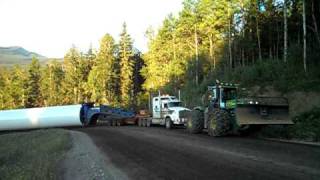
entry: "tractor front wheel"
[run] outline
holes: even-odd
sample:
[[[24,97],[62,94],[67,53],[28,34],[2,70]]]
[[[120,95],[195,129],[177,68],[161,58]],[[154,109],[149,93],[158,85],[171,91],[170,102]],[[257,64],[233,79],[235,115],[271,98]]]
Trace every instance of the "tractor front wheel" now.
[[[204,126],[204,119],[203,115],[205,114],[199,110],[191,110],[193,111],[189,112],[187,120],[186,128],[188,132],[194,134],[202,132],[202,130]]]
[[[216,109],[211,112],[209,112],[208,117],[208,134],[211,136],[224,136],[228,134],[230,130],[231,126],[230,117],[229,113],[226,111],[224,110]]]

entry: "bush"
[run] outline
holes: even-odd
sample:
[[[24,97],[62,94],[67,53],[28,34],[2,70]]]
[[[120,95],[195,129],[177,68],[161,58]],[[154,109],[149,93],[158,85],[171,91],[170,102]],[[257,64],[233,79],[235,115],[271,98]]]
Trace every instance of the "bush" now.
[[[259,134],[259,136],[266,137],[276,138],[295,139],[310,141],[315,141],[319,142],[320,140],[320,107],[317,107],[311,110],[311,111],[300,114],[300,115],[293,118],[294,125],[290,125],[286,126],[282,125],[273,125],[265,127]]]
[[[308,112],[303,113],[300,115],[294,118],[294,123],[295,123],[290,129],[290,135],[291,137],[295,137],[301,139],[309,140],[314,141],[320,141],[320,107],[318,107]]]

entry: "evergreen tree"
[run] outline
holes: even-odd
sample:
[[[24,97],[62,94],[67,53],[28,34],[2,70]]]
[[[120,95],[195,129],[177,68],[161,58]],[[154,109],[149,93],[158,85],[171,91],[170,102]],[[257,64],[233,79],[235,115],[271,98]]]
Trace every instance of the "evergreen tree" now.
[[[10,94],[12,102],[11,103],[11,108],[23,108],[25,104],[26,92],[25,88],[26,84],[25,70],[20,67],[19,65],[15,65],[11,73],[10,74],[10,79],[11,77],[10,83],[8,87],[7,86],[8,90],[7,92]]]
[[[114,40],[111,35],[107,34],[102,38],[100,44],[100,48],[96,60],[95,64],[92,69],[89,76],[88,83],[88,88],[90,91],[91,97],[91,101],[100,103],[104,103],[111,104],[116,103],[117,99],[115,95],[115,77],[114,70],[115,56],[114,58],[115,52],[115,44]]]
[[[130,105],[131,105],[132,101],[133,93],[133,65],[134,65],[132,60],[133,52],[132,45],[132,41],[130,36],[127,32],[126,22],[125,24],[124,22],[122,32],[120,35],[119,49],[120,69],[120,79],[121,85],[120,83],[121,100],[121,104],[126,107]]]
[[[58,105],[62,104],[63,99],[62,96],[62,83],[64,78],[64,74],[61,63],[60,63],[55,60],[53,60],[53,61],[46,65],[46,66],[42,71],[41,86],[41,90],[42,96],[44,100],[44,105],[47,106]]]
[[[40,81],[41,77],[40,66],[39,60],[34,57],[33,56],[31,64],[29,65],[28,72],[28,77],[26,91],[26,100],[25,105],[27,108],[34,107],[40,107],[42,104],[42,99],[40,89]]]
[[[81,69],[82,64],[81,55],[80,53],[74,45],[66,54],[64,58],[64,64],[65,78],[63,83],[64,97],[63,103],[66,104],[74,103],[75,104],[80,103],[82,97],[81,96],[82,83],[83,77],[84,75],[82,67]]]

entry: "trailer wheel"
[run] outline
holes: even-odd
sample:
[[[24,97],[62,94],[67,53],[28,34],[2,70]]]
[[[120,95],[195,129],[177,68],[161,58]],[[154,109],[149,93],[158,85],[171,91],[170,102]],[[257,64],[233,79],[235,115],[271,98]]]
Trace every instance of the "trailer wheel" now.
[[[117,124],[116,120],[112,120],[112,126],[116,126]]]
[[[142,119],[140,118],[138,118],[138,126],[141,127],[142,125],[142,121],[141,123]]]
[[[186,128],[189,133],[194,133],[192,134],[200,133],[202,130],[204,126],[204,116],[203,112],[202,112],[198,110],[192,110],[189,114],[187,119],[187,123]]]
[[[172,129],[173,124],[172,123],[171,119],[168,117],[165,119],[165,123],[166,129]]]
[[[123,120],[117,120],[117,126],[121,126],[122,124],[121,125],[122,121]]]
[[[208,114],[208,134],[211,136],[224,136],[228,134],[231,126],[230,117],[228,112],[224,110],[216,109],[214,110]]]
[[[146,127],[146,120],[144,119],[142,119],[142,127]]]
[[[147,123],[146,121],[146,126],[149,127],[151,127],[151,120],[150,119],[146,119]]]

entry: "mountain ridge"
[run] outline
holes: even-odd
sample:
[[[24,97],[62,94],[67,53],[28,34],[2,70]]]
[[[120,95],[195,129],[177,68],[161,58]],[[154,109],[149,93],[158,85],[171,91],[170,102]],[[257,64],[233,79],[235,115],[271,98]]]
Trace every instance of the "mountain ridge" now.
[[[24,48],[20,46],[16,46],[2,47],[0,45],[0,65],[9,66],[16,64],[22,65],[29,64],[31,61],[32,57],[36,57],[40,61],[46,61],[48,58],[44,56],[34,52],[29,51]]]

